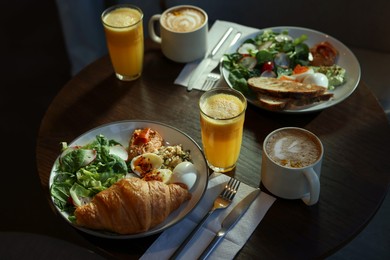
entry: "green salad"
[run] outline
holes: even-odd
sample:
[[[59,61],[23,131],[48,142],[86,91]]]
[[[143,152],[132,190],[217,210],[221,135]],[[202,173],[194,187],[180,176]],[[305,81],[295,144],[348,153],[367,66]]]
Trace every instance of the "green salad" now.
[[[228,79],[234,89],[238,90],[247,95],[254,95],[247,83],[247,79],[254,77],[271,77],[280,78],[284,76],[291,76],[294,72],[295,66],[303,66],[312,68],[316,72],[320,72],[324,74],[332,85],[327,88],[331,90],[333,86],[343,84],[345,77],[345,70],[337,65],[316,67],[310,65],[310,59],[311,58],[310,48],[305,41],[309,38],[304,34],[296,38],[290,36],[287,29],[277,33],[270,29],[267,29],[252,38],[245,40],[239,47],[236,52],[229,54],[225,54],[222,66],[229,71]]]
[[[107,138],[101,134],[87,144],[82,146],[70,146],[65,142],[62,143],[62,151],[55,163],[53,171],[54,175],[50,190],[53,201],[59,210],[68,214],[68,218],[71,222],[75,221],[74,212],[77,206],[83,205],[91,201],[96,194],[111,187],[116,182],[123,178],[131,176],[139,176],[132,167],[132,160],[129,160],[128,149],[115,140]],[[160,146],[155,154],[161,158],[162,165],[158,167],[157,175],[153,176],[154,170],[141,178],[147,180],[155,179],[162,175],[163,169],[167,170],[171,173],[178,164],[184,161],[192,162],[189,150],[184,150],[181,144]]]
[[[74,221],[74,215],[75,205],[81,205],[87,202],[96,194],[101,191],[106,189],[123,177],[128,173],[129,167],[122,155],[127,154],[125,148],[119,143],[114,140],[110,140],[102,135],[98,135],[91,143],[81,146],[68,147],[67,143],[62,143],[62,152],[55,165],[55,175],[50,190],[54,203],[60,210],[69,214],[69,220]]]

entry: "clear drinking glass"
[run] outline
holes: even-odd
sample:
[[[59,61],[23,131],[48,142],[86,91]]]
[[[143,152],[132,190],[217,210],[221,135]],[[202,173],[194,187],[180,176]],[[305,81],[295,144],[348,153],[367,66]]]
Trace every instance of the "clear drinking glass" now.
[[[243,128],[247,103],[245,96],[241,93],[233,89],[225,88],[216,88],[208,91],[203,94],[199,101],[202,142],[204,151],[209,167],[216,172],[226,172],[234,169],[238,160],[241,148],[243,133]]]
[[[136,6],[128,4],[119,4],[108,8],[102,13],[101,18],[104,27],[108,49],[113,67],[117,78],[124,81],[129,81],[134,80],[140,77],[142,73],[144,54],[143,16],[142,10]]]

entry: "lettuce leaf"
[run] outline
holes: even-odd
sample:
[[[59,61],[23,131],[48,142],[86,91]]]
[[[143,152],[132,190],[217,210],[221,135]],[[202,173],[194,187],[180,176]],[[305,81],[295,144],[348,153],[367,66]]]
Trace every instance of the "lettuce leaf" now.
[[[128,164],[121,158],[114,154],[110,154],[110,146],[121,145],[117,141],[108,139],[102,135],[97,135],[95,139],[86,145],[79,147],[68,147],[64,145],[64,149],[69,149],[60,156],[59,162],[56,163],[56,175],[50,189],[53,200],[56,206],[70,215],[70,219],[73,219],[73,214],[76,205],[80,205],[92,199],[98,193],[108,188],[113,184],[125,176],[128,172]],[[95,156],[91,159],[91,151],[93,151]]]

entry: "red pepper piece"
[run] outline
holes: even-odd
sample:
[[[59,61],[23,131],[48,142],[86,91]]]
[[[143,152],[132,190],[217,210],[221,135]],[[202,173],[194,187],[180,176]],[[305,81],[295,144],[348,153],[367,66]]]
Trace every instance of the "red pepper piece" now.
[[[149,142],[149,138],[151,130],[150,128],[144,128],[138,135],[135,139],[134,142],[135,145],[145,144],[145,143]]]

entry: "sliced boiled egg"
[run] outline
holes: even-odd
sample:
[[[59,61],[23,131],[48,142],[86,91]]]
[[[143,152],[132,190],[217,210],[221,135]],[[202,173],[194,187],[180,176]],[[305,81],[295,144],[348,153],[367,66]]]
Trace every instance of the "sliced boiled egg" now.
[[[302,82],[308,84],[312,84],[325,87],[327,88],[329,83],[328,79],[325,74],[317,72],[306,76],[303,80]]]
[[[184,184],[188,189],[189,190],[193,187],[197,179],[197,171],[194,165],[190,162],[185,161],[178,164],[173,170],[172,175],[169,182],[170,183]]]
[[[157,170],[159,177],[163,183],[169,183],[171,179],[173,173],[172,172],[170,169],[160,169],[158,170]]]
[[[302,82],[305,77],[309,75],[314,74],[314,70],[311,68],[307,68],[307,70],[301,71],[302,72],[292,74],[291,77],[295,78],[297,81]]]
[[[154,169],[158,169],[162,166],[163,162],[162,158],[156,154],[152,153],[145,153],[140,155],[133,158],[130,164],[131,168],[132,171],[136,174],[141,177],[143,177]]]

